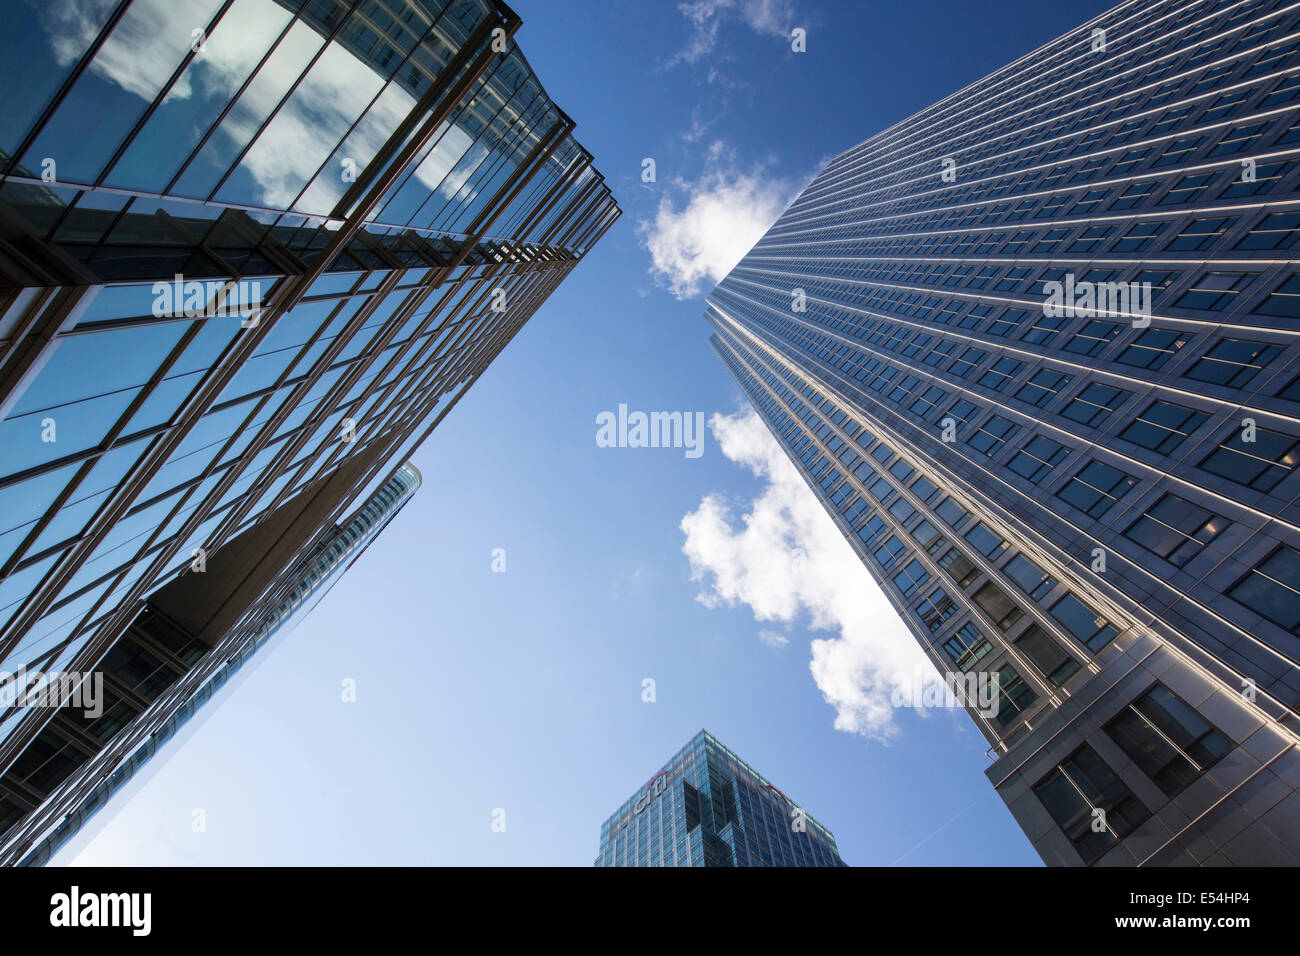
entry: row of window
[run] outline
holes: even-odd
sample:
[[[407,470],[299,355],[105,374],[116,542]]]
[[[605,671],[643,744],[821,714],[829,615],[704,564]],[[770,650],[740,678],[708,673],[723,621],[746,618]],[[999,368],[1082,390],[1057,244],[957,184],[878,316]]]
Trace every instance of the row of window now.
[[[1104,725],[1103,731],[1169,799],[1179,794],[1230,750],[1234,743],[1161,683],[1157,683]],[[1150,811],[1091,747],[1085,743],[1034,785],[1033,790],[1086,863],[1092,864],[1150,817]]]

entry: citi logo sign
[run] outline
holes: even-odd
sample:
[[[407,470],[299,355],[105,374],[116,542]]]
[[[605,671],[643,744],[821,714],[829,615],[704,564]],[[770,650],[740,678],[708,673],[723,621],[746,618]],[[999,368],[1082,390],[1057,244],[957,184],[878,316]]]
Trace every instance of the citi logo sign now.
[[[130,927],[134,936],[148,936],[151,931],[151,893],[81,893],[78,886],[73,885],[68,893],[56,893],[51,898],[50,924],[54,927]]]
[[[641,812],[656,798],[667,791],[669,780],[666,771],[660,771],[647,787],[645,791],[632,806],[634,815]]]

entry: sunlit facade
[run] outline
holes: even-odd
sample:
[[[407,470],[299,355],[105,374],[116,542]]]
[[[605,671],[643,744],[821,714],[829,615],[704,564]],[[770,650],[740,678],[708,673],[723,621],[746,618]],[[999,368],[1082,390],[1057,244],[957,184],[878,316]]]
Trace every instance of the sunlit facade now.
[[[1283,2],[1131,2],[1118,7],[843,153],[825,168],[709,297],[714,348],[941,674],[996,690],[996,707],[968,711],[988,743],[988,776],[1045,861],[1061,865],[1300,865],[1300,511],[1300,270],[1300,11]]]
[[[498,0],[136,0],[68,5],[18,4],[0,40],[6,91],[0,102],[0,671],[92,671],[162,589],[186,578],[205,581],[187,637],[217,655],[246,643],[286,572],[314,551],[350,510],[379,490],[620,214],[566,114],[549,99],[514,40],[520,20]],[[62,795],[56,767],[83,763],[98,747],[40,709],[0,709],[0,832]],[[127,728],[161,725],[163,717],[137,698]],[[32,746],[53,739],[54,752],[34,761]],[[239,575],[211,573],[238,558]]]
[[[843,866],[832,834],[708,732],[702,730],[602,825],[596,867],[695,866],[731,867],[768,866]]]

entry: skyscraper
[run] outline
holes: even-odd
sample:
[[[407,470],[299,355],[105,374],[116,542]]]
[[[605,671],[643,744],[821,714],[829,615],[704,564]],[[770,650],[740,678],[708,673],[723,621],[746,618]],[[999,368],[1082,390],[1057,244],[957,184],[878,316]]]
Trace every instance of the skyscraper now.
[[[139,624],[156,595],[184,590],[189,625],[152,635],[152,647],[173,675],[197,665],[180,653],[228,658],[260,629],[296,568],[322,549],[350,509],[374,496],[620,214],[606,185],[513,40],[520,20],[496,0],[131,0],[70,6],[19,4],[0,43],[6,88],[0,120],[0,671],[92,673]],[[0,710],[0,825],[25,833],[37,808],[67,804],[64,781],[102,748],[47,709]],[[123,735],[166,722],[152,695],[123,688]]]
[[[6,846],[0,864],[37,865],[45,863],[123,788],[268,643],[287,634],[321,599],[417,491],[421,481],[418,470],[408,462],[398,468],[369,501],[341,525],[330,528],[316,546],[279,579],[271,596],[278,604],[255,615],[257,627],[241,644],[222,654],[204,653],[200,644],[177,655],[184,668],[167,666],[168,655],[158,653],[158,641],[170,650],[176,636],[187,632],[193,593],[184,579],[154,595],[136,620],[99,665],[108,685],[101,716],[90,720],[63,714],[42,732],[49,747],[40,748],[41,736],[23,758],[33,765],[51,751],[68,774],[58,789],[58,799],[49,799],[25,819],[21,828],[11,827],[22,815],[16,806],[6,806],[10,819],[2,821]],[[106,745],[78,764],[75,753],[60,747],[60,728],[80,731],[87,740]],[[149,705],[149,721],[129,722],[133,699],[142,697]],[[12,785],[19,788],[27,777],[21,760],[8,772]]]
[[[997,691],[996,706],[969,712],[988,742],[989,778],[1045,862],[1069,865],[1300,864],[1300,510],[1300,341],[1300,13],[1282,1],[1180,3],[1128,1],[834,158],[709,297],[714,348],[939,671]]]
[[[594,865],[600,867],[647,866],[843,866],[832,834],[706,731],[701,731],[602,825],[599,851]]]

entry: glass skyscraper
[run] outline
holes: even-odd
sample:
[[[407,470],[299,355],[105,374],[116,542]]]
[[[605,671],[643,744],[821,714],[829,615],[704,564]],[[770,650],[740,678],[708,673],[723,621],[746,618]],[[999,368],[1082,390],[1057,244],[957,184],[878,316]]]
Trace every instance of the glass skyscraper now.
[[[831,833],[705,730],[700,732],[602,825],[596,867],[663,866],[844,866]]]
[[[70,774],[59,788],[58,799],[48,800],[18,828],[6,828],[0,864],[41,865],[78,832],[169,742],[263,647],[291,631],[373,541],[420,487],[419,471],[408,462],[397,469],[368,502],[340,526],[331,527],[309,554],[278,581],[273,597],[279,602],[270,612],[258,616],[258,628],[228,653],[181,656],[192,669],[180,672],[161,666],[162,658],[152,661],[157,677],[142,686],[135,680],[141,658],[148,659],[153,648],[149,641],[161,631],[172,633],[180,629],[158,603],[150,603],[99,667],[115,682],[131,684],[136,692],[150,695],[152,725],[137,721],[121,734],[116,732],[132,712],[127,703],[110,690],[112,702],[98,720],[81,722],[92,737],[108,745],[78,767],[69,760]],[[128,662],[129,668],[115,669],[117,662]],[[20,776],[22,767],[14,767],[14,776]]]
[[[708,298],[714,348],[941,674],[997,688],[996,707],[968,710],[988,743],[989,778],[1045,862],[1064,865],[1300,865],[1300,477],[1300,47],[1300,11],[1283,2],[1156,2],[1128,1],[834,158]]]
[[[72,807],[68,786],[110,741],[115,752],[166,724],[161,689],[206,658],[228,660],[258,632],[305,561],[325,548],[355,504],[371,500],[620,213],[566,114],[550,100],[513,38],[520,20],[499,0],[95,0],[77,5],[11,4],[0,46],[5,88],[0,115],[0,679],[25,671],[91,673],[103,663],[121,708],[92,732],[59,710],[0,709],[0,831],[27,834],[46,807]],[[107,666],[131,633],[133,656]]]

